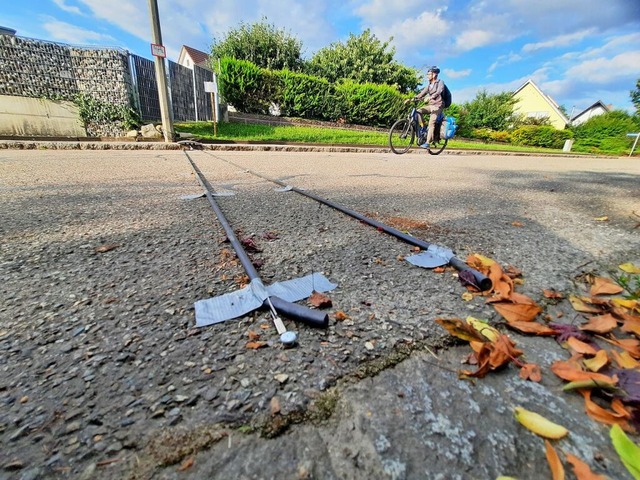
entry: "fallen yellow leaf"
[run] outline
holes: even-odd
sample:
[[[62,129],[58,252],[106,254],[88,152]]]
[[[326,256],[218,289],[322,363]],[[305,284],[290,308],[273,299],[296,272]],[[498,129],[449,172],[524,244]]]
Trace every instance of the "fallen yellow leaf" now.
[[[570,432],[564,427],[555,423],[536,413],[525,409],[521,407],[516,407],[514,410],[516,420],[529,430],[536,434],[545,438],[558,439],[565,436]]]
[[[636,266],[636,265],[630,262],[629,262],[619,265],[620,269],[627,273],[634,274],[640,274],[640,266]]]

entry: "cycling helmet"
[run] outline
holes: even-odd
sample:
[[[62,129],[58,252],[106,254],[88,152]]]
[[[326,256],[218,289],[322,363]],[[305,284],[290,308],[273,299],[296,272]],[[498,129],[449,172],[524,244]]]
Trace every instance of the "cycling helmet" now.
[[[440,69],[436,66],[432,66],[426,71],[428,72],[432,72],[436,74],[438,74],[440,73]]]

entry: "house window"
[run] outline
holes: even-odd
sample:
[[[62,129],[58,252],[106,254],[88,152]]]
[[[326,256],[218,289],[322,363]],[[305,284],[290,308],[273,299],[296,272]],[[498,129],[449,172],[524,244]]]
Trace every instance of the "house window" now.
[[[549,117],[549,113],[545,111],[533,111],[527,113],[527,117],[532,118],[540,119],[547,118]]]

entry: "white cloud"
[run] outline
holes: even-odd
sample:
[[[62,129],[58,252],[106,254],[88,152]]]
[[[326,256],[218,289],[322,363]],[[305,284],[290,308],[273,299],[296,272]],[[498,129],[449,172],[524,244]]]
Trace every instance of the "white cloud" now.
[[[443,70],[446,76],[453,79],[460,78],[468,77],[472,72],[472,69],[468,69],[462,70],[457,71],[452,69],[445,69]]]
[[[610,82],[614,73],[616,77],[627,77],[631,79],[636,78],[640,73],[640,50],[622,53],[611,58],[605,58],[605,57],[589,60],[568,69],[565,76],[568,78],[575,78],[599,84],[604,84]]]
[[[77,6],[73,6],[67,5],[65,0],[53,0],[53,1],[58,7],[64,11],[75,14],[82,15],[81,11]]]
[[[399,50],[419,49],[423,46],[427,45],[431,47],[439,42],[438,39],[444,36],[449,32],[451,27],[448,22],[443,19],[439,13],[428,12],[424,12],[414,18],[407,18],[400,22],[390,24],[383,27],[375,27],[372,31],[380,40],[386,41],[393,36],[392,44]],[[427,32],[430,34],[424,35],[415,32]]]
[[[475,29],[473,30],[468,30],[461,33],[456,39],[455,44],[458,50],[462,52],[489,45],[499,40],[500,36],[494,31]]]
[[[78,45],[114,45],[118,42],[111,36],[90,30],[85,29],[71,24],[54,19],[50,19],[44,22],[43,27],[49,34],[52,40],[63,43],[68,43]]]
[[[497,68],[502,66],[520,61],[522,58],[520,55],[511,53],[507,55],[502,55],[497,58],[495,62],[491,64],[487,71],[490,74],[494,72]]]
[[[595,33],[595,28],[582,30],[568,34],[561,35],[543,42],[525,44],[522,48],[522,52],[528,53],[547,48],[553,48],[566,47],[578,43],[587,37]]]

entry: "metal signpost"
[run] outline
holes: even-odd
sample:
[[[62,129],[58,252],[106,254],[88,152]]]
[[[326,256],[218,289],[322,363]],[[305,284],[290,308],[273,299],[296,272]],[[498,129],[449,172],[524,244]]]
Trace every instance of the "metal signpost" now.
[[[638,143],[638,139],[640,138],[640,133],[630,133],[626,135],[629,137],[635,137],[635,140],[631,149],[631,151],[629,155],[629,157],[631,157]]]
[[[212,82],[204,82],[204,88],[206,93],[211,93],[212,112],[213,116],[214,133],[214,137],[217,136],[217,112],[218,108],[217,101],[218,94],[217,77],[214,72]]]

